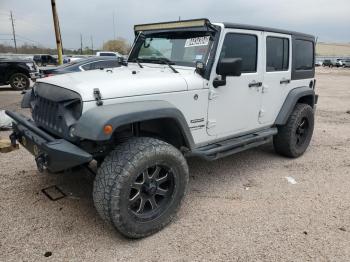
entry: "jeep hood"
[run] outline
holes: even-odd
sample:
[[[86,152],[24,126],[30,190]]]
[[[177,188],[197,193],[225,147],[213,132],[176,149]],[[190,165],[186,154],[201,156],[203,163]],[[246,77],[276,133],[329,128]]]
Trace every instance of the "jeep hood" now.
[[[127,67],[120,67],[111,69],[95,70],[54,76],[38,80],[40,82],[54,85],[75,91],[81,95],[83,101],[89,101],[94,100],[93,91],[97,87],[100,91],[102,99],[107,99],[123,97],[143,95],[159,93],[184,91],[188,89],[188,87],[184,75],[193,74],[193,70],[179,70],[180,73],[175,73],[168,68],[163,66],[138,68],[132,65]]]

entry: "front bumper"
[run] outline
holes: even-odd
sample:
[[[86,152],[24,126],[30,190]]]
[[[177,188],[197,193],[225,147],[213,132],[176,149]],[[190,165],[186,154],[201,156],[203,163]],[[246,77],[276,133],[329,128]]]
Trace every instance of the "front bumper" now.
[[[30,79],[33,81],[37,81],[35,80],[41,77],[41,74],[40,73],[36,71],[37,72],[31,72],[29,73]]]
[[[11,142],[15,145],[16,140],[30,152],[34,155],[39,171],[41,171],[46,168],[51,172],[58,172],[82,165],[88,163],[92,160],[92,155],[81,149],[75,145],[63,139],[56,139],[35,125],[34,121],[14,112],[6,111],[6,114],[14,120],[13,125],[13,132],[10,136]]]

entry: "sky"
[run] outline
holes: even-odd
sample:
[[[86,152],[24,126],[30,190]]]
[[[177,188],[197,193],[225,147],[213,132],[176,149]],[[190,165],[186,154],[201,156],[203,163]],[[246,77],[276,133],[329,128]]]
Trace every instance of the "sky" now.
[[[93,38],[94,48],[100,48],[105,41],[118,37],[122,37],[132,42],[134,37],[133,30],[134,24],[170,21],[181,19],[208,18],[213,22],[232,22],[280,28],[308,33],[317,36],[319,41],[328,42],[350,42],[350,0],[240,0],[150,0],[146,1],[128,0],[124,1],[116,0],[56,0],[64,48],[80,49],[80,34],[82,34],[84,47],[91,46],[91,37]],[[15,21],[15,28],[19,44],[26,42],[55,48],[55,39],[50,0],[0,0],[0,43],[7,43],[11,44],[12,32],[11,22],[9,17],[12,10]]]

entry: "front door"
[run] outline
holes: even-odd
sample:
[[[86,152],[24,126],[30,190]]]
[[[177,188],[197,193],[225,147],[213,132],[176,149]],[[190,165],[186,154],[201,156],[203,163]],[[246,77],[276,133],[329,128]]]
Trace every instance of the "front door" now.
[[[225,33],[221,50],[219,50],[220,56],[217,60],[221,58],[242,58],[242,75],[238,77],[227,76],[226,81],[226,85],[215,88],[212,85],[213,79],[217,78],[216,71],[216,67],[214,67],[211,77],[207,129],[208,134],[220,138],[231,136],[258,128],[259,124],[258,119],[261,103],[262,73],[262,41],[263,33],[258,31],[248,30],[231,29],[225,31]]]

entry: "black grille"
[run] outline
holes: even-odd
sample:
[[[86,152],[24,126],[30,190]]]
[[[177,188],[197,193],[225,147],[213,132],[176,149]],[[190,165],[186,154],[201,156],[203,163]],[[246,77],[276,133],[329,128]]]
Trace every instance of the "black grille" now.
[[[59,114],[59,103],[57,102],[49,101],[51,100],[41,97],[36,97],[36,102],[33,114],[34,121],[39,125],[48,128],[48,129],[56,132],[61,133],[63,132],[62,125],[62,117],[59,117],[58,112]]]
[[[76,121],[80,118],[82,105],[80,96],[75,92],[56,86],[45,83],[37,82],[34,88],[34,96],[32,102],[31,101],[33,111],[32,116],[37,126],[38,126],[52,134],[65,139],[72,140],[72,139],[69,135],[69,128],[76,123]]]

